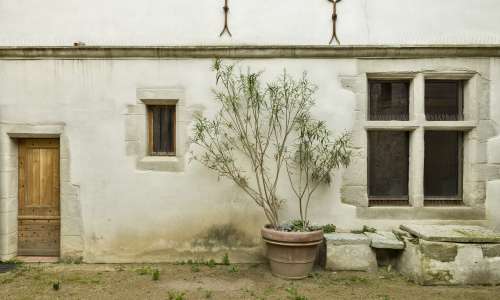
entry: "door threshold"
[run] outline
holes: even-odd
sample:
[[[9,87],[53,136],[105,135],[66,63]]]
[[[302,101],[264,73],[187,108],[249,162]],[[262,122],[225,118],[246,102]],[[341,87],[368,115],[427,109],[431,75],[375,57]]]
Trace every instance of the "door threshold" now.
[[[17,256],[16,259],[22,262],[29,263],[55,263],[59,262],[59,257],[47,256]]]

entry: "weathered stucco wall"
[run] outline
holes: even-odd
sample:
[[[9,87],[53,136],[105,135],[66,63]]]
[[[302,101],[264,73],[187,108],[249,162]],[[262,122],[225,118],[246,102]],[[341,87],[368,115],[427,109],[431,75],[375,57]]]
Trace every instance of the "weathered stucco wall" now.
[[[136,168],[135,157],[127,156],[125,143],[127,107],[137,103],[137,88],[152,87],[174,87],[185,90],[186,111],[201,110],[208,114],[214,111],[211,94],[214,78],[210,70],[211,60],[117,61],[1,61],[0,76],[0,119],[5,123],[64,123],[64,132],[71,155],[70,164],[71,184],[78,186],[84,236],[84,256],[86,261],[130,261],[175,260],[196,257],[198,252],[209,250],[205,255],[217,258],[231,246],[236,250],[231,255],[237,261],[254,261],[261,251],[259,229],[265,221],[259,211],[228,181],[220,180],[197,163],[188,164],[183,172],[146,171]],[[257,70],[266,70],[266,78],[274,78],[285,66],[289,72],[299,76],[305,69],[309,71],[311,79],[321,87],[317,95],[318,107],[317,112],[335,129],[350,128],[352,123],[353,95],[339,86],[338,75],[342,73],[351,74],[355,72],[355,65],[352,60],[325,61],[321,60],[296,61],[278,60],[270,65],[268,61],[254,61],[248,65]],[[320,196],[314,213],[319,221],[349,224],[354,221],[354,209],[332,200],[338,192],[338,186],[333,186]]]
[[[111,0],[103,1],[53,0],[42,4],[37,0],[0,0],[0,26],[4,29],[0,33],[0,45],[71,45],[78,40],[93,45],[111,44],[129,45],[244,44],[305,44],[326,45],[330,39],[332,6],[330,2],[323,0],[314,1],[306,0],[229,0],[230,7],[229,24],[233,37],[218,37],[223,25],[223,0],[201,0],[191,1],[169,0]],[[491,44],[500,43],[500,3],[496,0],[436,0],[349,0],[338,3],[338,36],[343,44],[465,44],[476,43]]]
[[[63,226],[77,221],[82,230],[84,260],[92,262],[173,261],[191,258],[218,258],[228,251],[234,261],[256,261],[262,252],[259,229],[265,221],[259,210],[229,181],[219,179],[196,162],[187,164],[182,172],[154,171],[137,167],[137,158],[129,154],[126,145],[130,107],[138,104],[137,91],[142,88],[172,88],[183,91],[187,124],[193,111],[201,111],[208,116],[216,111],[210,92],[216,80],[210,70],[211,59],[180,59],[176,60],[52,60],[0,61],[0,121],[6,124],[64,124],[63,138],[70,154],[66,171],[72,187],[78,187],[78,194],[70,201],[77,201],[80,219],[62,219]],[[356,93],[349,85],[349,78],[358,78],[360,62],[355,59],[276,59],[271,60],[246,60],[239,62],[243,68],[250,67],[255,70],[265,70],[264,79],[274,79],[285,67],[289,73],[298,76],[307,71],[311,80],[319,86],[314,114],[325,120],[334,132],[353,129],[356,124]],[[412,217],[399,210],[383,213],[374,218],[361,215],[355,207],[341,202],[340,191],[342,175],[338,173],[334,185],[321,189],[314,201],[311,214],[313,221],[320,223],[333,223],[342,228],[356,228],[365,224],[385,228],[399,225],[401,221]],[[403,64],[413,71],[417,68],[431,68],[450,71],[464,66],[479,71],[489,70],[488,59],[455,59],[408,61]],[[430,209],[423,212],[416,222],[443,217],[443,209],[434,210]],[[293,204],[284,209],[283,215],[294,217],[296,210]],[[387,71],[402,71],[388,60],[377,65],[387,64]],[[498,191],[490,189],[490,199],[498,199]],[[470,215],[463,218],[475,222],[482,217]],[[457,215],[444,218],[444,222],[452,222]],[[498,107],[498,100],[492,98],[491,107]],[[186,126],[186,138],[190,126]]]

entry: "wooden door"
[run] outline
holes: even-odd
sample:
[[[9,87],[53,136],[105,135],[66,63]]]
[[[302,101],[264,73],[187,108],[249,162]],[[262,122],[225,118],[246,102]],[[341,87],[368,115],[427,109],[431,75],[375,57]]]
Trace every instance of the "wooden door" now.
[[[60,242],[60,199],[59,166],[59,139],[20,139],[19,144],[19,170],[18,197],[19,201],[18,224],[18,255],[41,256],[59,256]]]

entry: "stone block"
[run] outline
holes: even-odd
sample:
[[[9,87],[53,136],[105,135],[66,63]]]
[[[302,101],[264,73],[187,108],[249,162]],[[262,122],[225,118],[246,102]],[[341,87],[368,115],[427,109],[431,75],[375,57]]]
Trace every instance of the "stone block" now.
[[[127,114],[130,115],[145,115],[146,113],[146,106],[143,104],[139,104],[137,105],[128,105],[127,108]]]
[[[0,213],[0,234],[4,234],[3,235],[12,233],[17,232],[17,213],[16,211],[12,211],[10,212]]]
[[[484,227],[469,225],[426,225],[412,224],[408,225],[402,224],[400,228],[422,239],[429,241],[454,242],[465,243],[500,243],[500,234]]]
[[[488,163],[493,164],[500,164],[500,136],[488,140],[487,144],[488,150],[487,157],[488,155]]]
[[[139,151],[140,143],[136,141],[127,141],[126,144],[126,155],[129,156],[135,156],[139,154]]]
[[[11,197],[17,197],[17,192],[18,188],[17,183],[17,171],[13,170],[11,171],[4,171],[0,172],[0,197],[6,198]]]
[[[328,234],[324,234],[324,236],[327,242],[328,243],[332,245],[368,245],[370,244],[370,240],[365,234],[343,233],[330,233]]]
[[[327,248],[326,259],[326,269],[334,271],[366,271],[371,272],[376,271],[377,267],[376,255],[373,249],[369,247],[370,240],[363,234],[337,233],[327,234],[325,236]]]
[[[17,212],[18,206],[18,201],[17,197],[9,197],[7,198],[0,198],[0,213]]]
[[[341,199],[342,203],[349,204],[359,207],[368,207],[368,203],[367,188],[366,186],[343,186],[341,189]]]
[[[363,186],[367,181],[367,169],[366,158],[357,157],[353,157],[349,166],[343,173],[343,184],[349,186]]]
[[[457,255],[457,245],[454,243],[436,242],[432,242],[421,240],[419,244],[421,253],[427,257],[438,261],[445,262],[449,262],[454,261]]]
[[[0,234],[0,256],[3,257],[7,256],[14,255],[17,253],[17,231],[12,233],[6,234]]]
[[[477,207],[483,205],[485,201],[486,195],[486,183],[483,181],[476,181],[472,182],[464,182],[463,187],[464,196],[465,204],[472,207]]]
[[[8,155],[15,156],[17,157],[18,151],[17,142],[13,139],[8,136],[6,132],[2,132],[2,138],[0,138],[0,150],[3,156],[4,155]]]
[[[484,244],[486,245],[482,245],[483,256],[486,257],[491,258],[496,257],[500,257],[500,244],[488,245],[490,244]]]
[[[399,272],[405,276],[422,285],[493,285],[500,284],[500,244],[456,243],[458,242],[433,242],[420,239],[417,241],[407,237],[403,237],[406,243],[406,248],[398,259],[396,266]]]
[[[478,131],[478,140],[481,141],[485,141],[491,138],[491,137],[495,137],[498,133],[492,120],[480,120],[477,127]]]
[[[486,208],[487,218],[491,227],[496,230],[500,232],[500,180],[495,180],[487,183],[487,194],[485,206]]]
[[[69,159],[65,158],[61,158],[60,161],[60,177],[61,181],[70,181],[71,176],[70,171],[70,165],[71,161]]]
[[[18,159],[17,155],[0,155],[0,171],[16,171],[18,167]]]
[[[394,249],[399,250],[404,249],[405,245],[404,242],[400,241],[396,236],[395,234],[391,232],[378,231],[374,233],[367,232],[365,233],[367,237],[371,239],[371,244],[370,244],[372,248],[383,249]]]

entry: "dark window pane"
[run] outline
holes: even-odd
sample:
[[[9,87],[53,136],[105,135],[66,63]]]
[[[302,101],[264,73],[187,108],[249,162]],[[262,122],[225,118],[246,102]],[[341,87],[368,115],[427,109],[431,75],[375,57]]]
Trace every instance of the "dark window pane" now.
[[[463,120],[463,115],[462,111],[463,106],[462,99],[462,81],[429,80],[425,84],[425,107],[426,119],[432,121]]]
[[[426,198],[440,197],[461,198],[461,186],[462,142],[462,132],[438,131],[425,131],[425,154],[424,177],[424,193]]]
[[[370,131],[368,134],[368,148],[369,196],[371,197],[393,199],[408,199],[408,182],[409,160],[409,133],[400,131]]]
[[[152,140],[152,155],[170,155],[174,154],[175,150],[175,106],[150,106],[150,110],[152,111]]]
[[[409,81],[369,81],[369,94],[370,92],[369,101],[369,120],[409,120]]]

